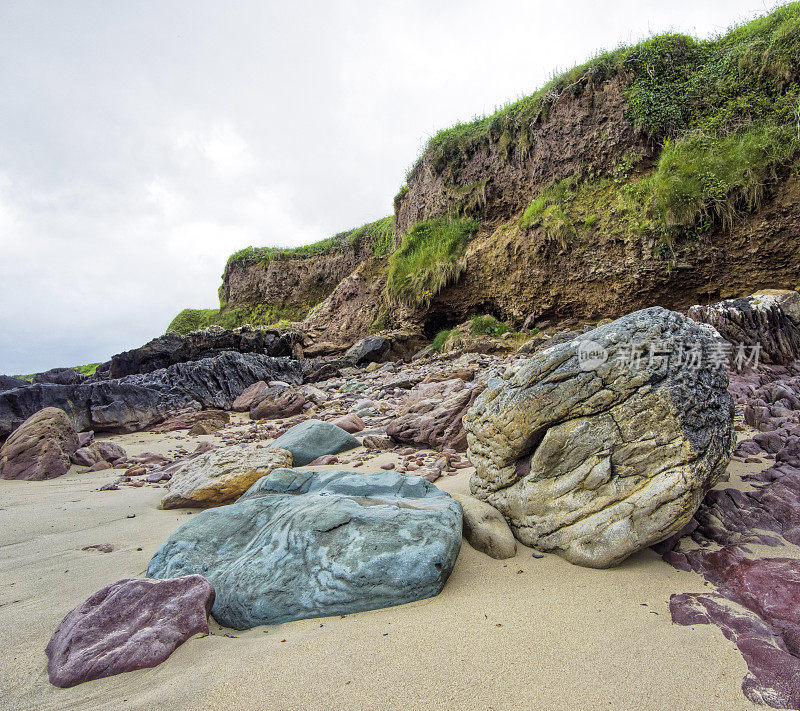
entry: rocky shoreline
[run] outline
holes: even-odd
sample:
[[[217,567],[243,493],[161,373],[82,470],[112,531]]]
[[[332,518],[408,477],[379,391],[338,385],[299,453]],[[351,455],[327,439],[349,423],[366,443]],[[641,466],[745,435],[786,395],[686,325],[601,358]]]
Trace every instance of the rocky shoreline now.
[[[135,604],[143,580],[164,580],[163,604],[173,606],[176,615],[165,617],[154,607],[153,623],[180,641],[203,629],[182,619],[189,588],[169,588],[173,580],[209,580],[214,597],[204,603],[218,623],[235,630],[382,608],[439,595],[451,577],[463,534],[473,548],[498,559],[513,558],[521,543],[536,559],[549,552],[585,567],[609,567],[651,546],[673,567],[700,574],[717,592],[674,592],[669,606],[673,620],[682,625],[714,624],[741,649],[749,670],[742,687],[748,699],[780,708],[800,707],[793,610],[800,570],[791,552],[800,540],[795,530],[800,501],[800,387],[798,293],[771,292],[689,311],[691,318],[661,309],[648,309],[599,326],[538,333],[520,345],[500,336],[462,342],[449,353],[394,360],[389,337],[366,338],[341,355],[303,359],[257,352],[213,351],[212,343],[258,343],[256,350],[302,350],[302,336],[252,329],[214,330],[160,339],[112,360],[120,368],[146,371],[112,378],[113,366],[73,383],[36,382],[0,392],[0,421],[8,436],[0,452],[0,477],[35,482],[77,471],[104,477],[99,495],[123,497],[136,490],[154,490],[161,511],[201,510],[155,550],[144,579],[120,580],[66,617],[48,646],[52,683],[67,687],[111,674],[160,664],[170,653],[141,656],[114,642],[128,606]],[[168,452],[127,452],[117,435],[147,431],[146,437],[197,440],[195,452],[181,445]],[[724,485],[730,458],[753,467],[733,489]],[[472,496],[442,494],[442,482],[459,480],[468,474]],[[758,350],[762,362],[736,363],[740,345]],[[97,672],[98,644],[113,662]],[[647,363],[621,360],[636,351]],[[197,356],[156,369],[158,363]]]

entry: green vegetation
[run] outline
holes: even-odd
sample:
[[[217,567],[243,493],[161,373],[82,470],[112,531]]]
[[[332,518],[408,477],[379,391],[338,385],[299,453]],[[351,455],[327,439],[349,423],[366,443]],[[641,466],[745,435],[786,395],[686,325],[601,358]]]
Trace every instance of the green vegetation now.
[[[73,367],[82,374],[87,375],[91,375],[95,374],[97,369],[101,364],[100,362],[83,365]]]
[[[470,330],[472,334],[479,335],[501,336],[503,334],[512,331],[511,327],[507,323],[497,320],[494,316],[488,315],[477,315],[472,318],[470,325]]]
[[[341,233],[314,243],[293,248],[259,247],[247,247],[235,253],[229,257],[223,276],[234,266],[246,266],[259,263],[267,264],[272,261],[282,259],[304,259],[343,251],[349,248],[358,252],[369,247],[372,256],[385,256],[393,250],[393,231],[394,219],[392,215],[381,219]]]
[[[285,327],[289,325],[291,320],[300,320],[305,315],[305,311],[301,309],[288,309],[267,305],[261,305],[253,307],[241,307],[227,310],[213,309],[185,309],[179,313],[167,328],[167,332],[173,332],[184,334],[212,325],[218,325],[227,329],[235,328],[243,325]]]
[[[425,153],[446,184],[455,184],[466,159],[493,146],[504,160],[525,157],[530,149],[532,127],[547,116],[549,108],[563,93],[580,94],[588,86],[616,76],[623,85],[628,119],[664,144],[652,182],[639,186],[647,192],[644,219],[656,220],[659,230],[680,225],[694,230],[709,218],[728,224],[738,212],[755,209],[763,194],[765,185],[798,149],[798,103],[800,99],[800,3],[794,2],[718,37],[699,41],[685,35],[662,35],[603,54],[553,79],[539,91],[506,106],[493,114],[440,131],[430,140]],[[522,220],[528,225],[541,225],[549,236],[565,244],[576,228],[565,207],[577,185],[559,185],[557,180],[531,204]],[[599,212],[584,215],[583,229],[595,229],[604,221]]]
[[[389,297],[395,301],[411,306],[428,303],[442,288],[456,279],[466,267],[465,255],[467,243],[477,230],[478,224],[474,219],[435,218],[412,226],[404,236],[400,248],[390,256],[387,289]]]
[[[444,348],[445,344],[457,333],[454,329],[452,330],[446,329],[438,332],[434,338],[431,345],[434,351],[441,352]]]
[[[679,141],[665,140],[659,162],[647,185],[652,190],[652,205],[654,216],[663,227],[672,224],[684,226],[702,224],[709,220],[716,220],[728,228],[738,214],[755,210],[762,201],[766,185],[777,177],[777,168],[787,162],[797,150],[797,139],[791,126],[757,125],[743,131],[718,138],[703,134],[690,135]]]
[[[519,220],[520,226],[526,229],[535,226],[541,226],[546,236],[550,239],[558,242],[562,248],[566,247],[568,238],[575,234],[575,225],[567,214],[576,196],[578,185],[578,178],[574,175],[546,186],[537,198],[533,200],[523,213]],[[596,215],[591,216],[597,220]]]

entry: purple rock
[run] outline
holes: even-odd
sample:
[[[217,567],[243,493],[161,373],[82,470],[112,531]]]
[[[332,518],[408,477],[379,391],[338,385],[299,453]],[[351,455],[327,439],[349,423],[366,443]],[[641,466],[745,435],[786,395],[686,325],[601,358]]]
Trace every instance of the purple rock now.
[[[169,657],[178,646],[197,633],[208,633],[208,617],[215,598],[214,589],[206,579],[198,574],[161,580],[137,579],[122,579],[100,590],[66,615],[47,644],[48,672],[51,683],[61,688],[128,671],[156,666]]]

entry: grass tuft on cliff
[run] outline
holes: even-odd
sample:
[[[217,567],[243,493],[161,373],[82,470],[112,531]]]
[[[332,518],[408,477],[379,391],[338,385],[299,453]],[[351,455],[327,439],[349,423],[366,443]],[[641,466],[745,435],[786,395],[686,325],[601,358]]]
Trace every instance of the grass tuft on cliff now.
[[[392,252],[394,235],[393,233],[394,221],[393,215],[338,234],[311,244],[290,248],[262,247],[247,247],[232,254],[229,258],[225,268],[225,274],[234,266],[247,266],[261,262],[265,264],[275,260],[286,259],[305,259],[344,251],[349,248],[358,252],[364,249],[369,249],[372,256],[384,256]]]
[[[476,315],[471,319],[470,326],[470,332],[475,335],[487,335],[497,337],[512,330],[508,324],[499,320],[491,315]]]
[[[457,279],[466,266],[465,252],[467,244],[477,230],[479,224],[473,219],[437,218],[414,224],[403,237],[401,247],[390,256],[388,273],[387,294],[393,301],[412,306],[428,303],[440,290]]]

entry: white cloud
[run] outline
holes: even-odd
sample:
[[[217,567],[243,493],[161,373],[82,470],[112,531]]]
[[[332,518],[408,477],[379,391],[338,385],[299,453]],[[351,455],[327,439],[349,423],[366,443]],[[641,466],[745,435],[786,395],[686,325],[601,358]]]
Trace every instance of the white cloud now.
[[[594,50],[669,29],[707,34],[764,9],[753,0],[598,3],[582,0],[552,5],[516,0],[493,3],[470,0],[285,4],[273,1],[143,0],[137,3],[2,3],[0,7],[0,273],[0,372],[25,372],[104,359],[159,334],[182,307],[215,307],[220,274],[228,254],[248,245],[292,246],[312,241],[390,213],[393,196],[429,134],[537,88],[554,70],[586,59]]]

